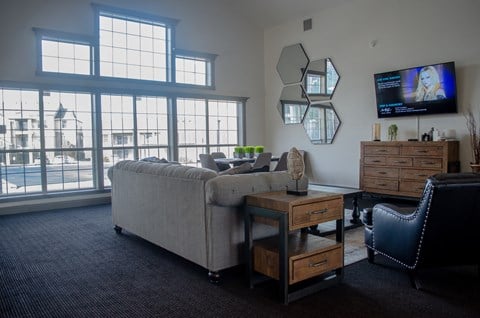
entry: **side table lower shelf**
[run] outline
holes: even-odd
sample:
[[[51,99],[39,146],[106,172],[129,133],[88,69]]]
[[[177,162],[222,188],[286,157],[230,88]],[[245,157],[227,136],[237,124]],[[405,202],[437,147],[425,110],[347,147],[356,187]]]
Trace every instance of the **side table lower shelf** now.
[[[247,196],[245,211],[245,249],[247,264],[247,272],[250,288],[253,288],[256,283],[264,281],[268,278],[278,280],[280,297],[285,304],[343,281],[344,244],[343,213],[343,201],[341,195],[316,192],[312,191],[307,197],[297,198],[274,192]],[[336,220],[336,236],[334,240],[309,234],[299,229],[326,221]],[[252,223],[256,221],[278,227],[278,235],[254,241],[252,235]],[[293,221],[292,226],[289,222],[289,218]]]
[[[250,287],[253,288],[255,284],[263,282],[267,279],[272,279],[279,280],[281,284],[280,296],[285,304],[296,300],[339,283],[343,278],[343,244],[335,241],[305,233],[298,233],[288,234],[288,245],[287,249],[288,261],[288,278],[282,282],[280,273],[279,250],[278,245],[279,237],[275,236],[259,240],[253,241],[253,258],[252,271],[249,275]]]
[[[342,244],[332,240],[305,233],[295,233],[288,236],[288,247],[287,249],[289,270],[288,281],[289,285],[294,284],[309,278],[343,267],[343,257]],[[279,253],[278,244],[279,238],[277,236],[255,241],[253,242],[253,269],[258,272],[275,279],[279,280]]]

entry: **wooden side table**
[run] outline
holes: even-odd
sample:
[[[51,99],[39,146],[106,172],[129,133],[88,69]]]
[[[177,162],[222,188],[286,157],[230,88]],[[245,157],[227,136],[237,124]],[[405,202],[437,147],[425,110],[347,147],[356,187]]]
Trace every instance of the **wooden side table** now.
[[[285,304],[340,282],[343,278],[344,247],[343,206],[343,195],[339,194],[309,190],[308,196],[287,195],[285,191],[263,193],[246,196],[245,219],[245,251],[246,255],[248,280],[251,288],[257,283],[254,272],[258,272],[268,277],[279,280],[280,297]],[[313,225],[336,220],[336,239],[332,240],[312,235],[299,230]],[[274,237],[253,241],[252,236],[252,222],[259,222],[278,227],[279,235]],[[305,285],[298,282],[310,282]]]

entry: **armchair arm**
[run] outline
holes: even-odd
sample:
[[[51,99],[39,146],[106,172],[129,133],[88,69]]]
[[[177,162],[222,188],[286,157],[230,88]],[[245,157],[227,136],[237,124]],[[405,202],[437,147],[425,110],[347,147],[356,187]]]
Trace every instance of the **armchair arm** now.
[[[413,267],[417,254],[419,241],[423,225],[423,218],[419,217],[418,209],[411,207],[400,207],[390,204],[376,204],[373,209],[373,221],[372,234],[373,238],[372,243],[375,250],[389,257],[406,266]]]

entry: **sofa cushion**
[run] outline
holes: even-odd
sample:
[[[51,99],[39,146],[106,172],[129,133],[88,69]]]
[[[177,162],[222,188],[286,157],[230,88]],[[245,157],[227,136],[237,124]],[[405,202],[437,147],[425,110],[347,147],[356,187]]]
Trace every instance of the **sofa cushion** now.
[[[115,173],[115,169],[127,170],[140,173],[179,178],[187,179],[208,180],[217,176],[217,173],[209,169],[199,168],[181,165],[174,163],[154,163],[142,161],[124,160],[115,164],[113,171],[113,176]]]
[[[227,175],[219,176],[215,178],[208,180],[206,184],[206,203],[209,204],[224,206],[241,206],[244,202],[244,197],[249,194],[274,191],[280,191],[295,187],[295,183],[285,171],[269,172],[245,174]],[[304,177],[299,182],[299,189],[305,189],[308,187],[308,178]]]

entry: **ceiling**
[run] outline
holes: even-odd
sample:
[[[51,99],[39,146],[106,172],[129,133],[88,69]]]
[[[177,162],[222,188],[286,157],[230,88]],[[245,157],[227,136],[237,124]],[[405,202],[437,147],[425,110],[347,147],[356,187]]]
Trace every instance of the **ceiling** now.
[[[333,7],[338,6],[344,3],[354,1],[352,0],[228,0],[230,8],[238,12],[253,23],[262,28],[265,29],[281,24],[289,20],[309,17],[313,13]]]

